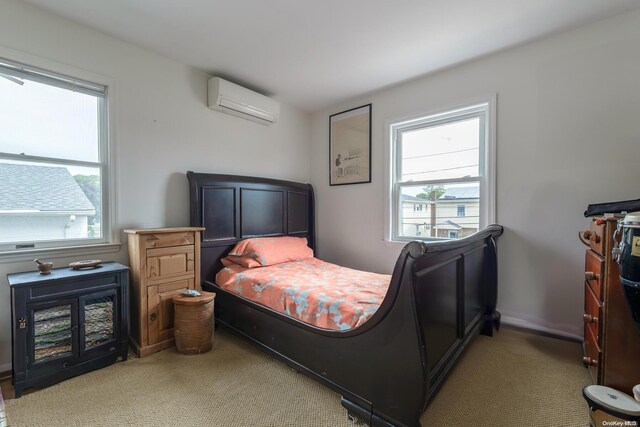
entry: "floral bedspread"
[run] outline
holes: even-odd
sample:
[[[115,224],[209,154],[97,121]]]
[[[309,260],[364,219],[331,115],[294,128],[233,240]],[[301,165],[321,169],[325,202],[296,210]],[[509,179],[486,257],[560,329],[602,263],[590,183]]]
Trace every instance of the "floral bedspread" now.
[[[321,328],[336,330],[347,330],[359,326],[368,320],[377,310],[385,296],[392,276],[355,270],[324,262],[315,258],[308,258],[302,260],[287,262],[270,266],[254,268],[247,268],[234,264],[223,268],[216,276],[216,282],[219,287],[297,319]]]

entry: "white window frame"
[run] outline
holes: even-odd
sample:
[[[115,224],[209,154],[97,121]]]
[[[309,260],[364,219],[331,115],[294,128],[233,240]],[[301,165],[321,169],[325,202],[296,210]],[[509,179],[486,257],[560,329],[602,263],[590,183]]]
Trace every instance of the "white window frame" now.
[[[91,239],[77,239],[46,241],[12,242],[0,244],[0,263],[30,260],[37,256],[55,258],[117,252],[121,247],[116,229],[116,200],[117,186],[115,168],[115,130],[114,117],[115,81],[108,77],[14,50],[0,47],[0,63],[17,66],[16,72],[11,74],[19,78],[21,72],[33,73],[32,80],[42,77],[41,83],[49,84],[48,79],[57,79],[61,85],[76,85],[79,91],[87,93],[103,87],[104,95],[98,105],[101,110],[100,119],[99,155],[98,162],[89,162],[0,152],[0,159],[25,161],[31,163],[56,164],[68,166],[80,166],[99,167],[101,175],[102,207],[101,218],[101,238]]]
[[[385,219],[384,240],[390,242],[405,242],[415,240],[442,240],[447,238],[430,237],[400,236],[398,223],[402,207],[400,202],[401,186],[401,154],[398,146],[402,132],[434,125],[454,122],[465,118],[477,116],[480,111],[487,115],[483,125],[485,138],[484,145],[480,147],[480,158],[479,173],[478,177],[452,179],[432,180],[411,182],[411,186],[443,183],[468,182],[478,182],[480,189],[480,200],[479,225],[481,229],[495,222],[496,210],[495,194],[496,190],[496,110],[497,96],[493,94],[446,107],[440,108],[424,113],[387,121],[386,125],[385,152]]]

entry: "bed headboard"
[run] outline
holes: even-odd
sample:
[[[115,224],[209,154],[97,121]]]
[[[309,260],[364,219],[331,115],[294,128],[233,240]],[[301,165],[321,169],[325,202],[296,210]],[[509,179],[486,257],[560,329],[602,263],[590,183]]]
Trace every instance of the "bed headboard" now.
[[[201,251],[201,277],[203,281],[213,282],[216,274],[222,267],[221,258],[225,257],[238,241],[246,238],[265,236],[284,236],[307,237],[310,248],[315,249],[314,210],[313,187],[309,184],[255,177],[198,173],[188,171],[187,175],[189,183],[190,205],[190,226],[201,226],[207,228],[202,232]]]

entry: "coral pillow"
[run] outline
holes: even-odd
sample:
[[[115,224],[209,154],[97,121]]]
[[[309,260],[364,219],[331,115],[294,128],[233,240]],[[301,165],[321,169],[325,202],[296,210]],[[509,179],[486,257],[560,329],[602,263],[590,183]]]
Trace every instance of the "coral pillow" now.
[[[300,260],[313,257],[313,250],[307,246],[307,238],[287,237],[271,237],[246,239],[237,243],[230,253],[227,259],[232,262],[250,268],[261,266],[267,266],[290,261]],[[253,264],[250,260],[258,263],[258,265]]]
[[[236,264],[242,266],[246,268],[253,268],[263,266],[259,262],[252,258],[245,256],[241,256],[229,255],[226,257],[221,259],[223,266],[227,267],[231,265]]]

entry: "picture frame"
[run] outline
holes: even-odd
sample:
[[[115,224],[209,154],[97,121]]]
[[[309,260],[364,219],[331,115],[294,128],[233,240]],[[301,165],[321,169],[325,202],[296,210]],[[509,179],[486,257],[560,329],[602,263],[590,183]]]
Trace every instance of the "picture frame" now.
[[[372,103],[334,114],[329,117],[329,148],[330,186],[371,183],[371,155]]]

